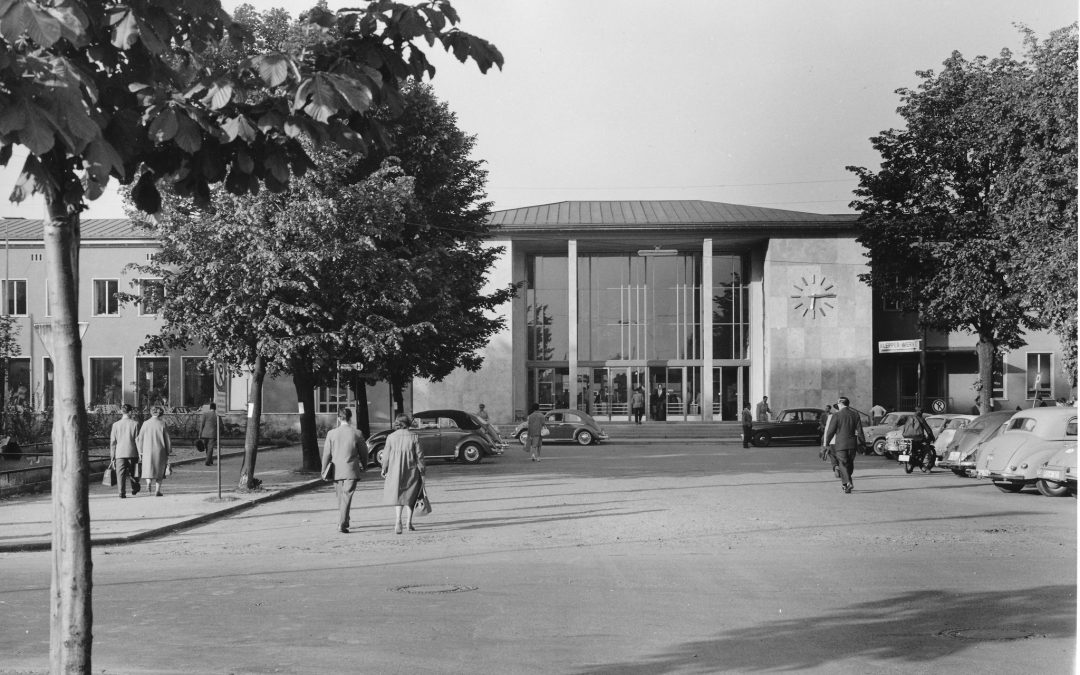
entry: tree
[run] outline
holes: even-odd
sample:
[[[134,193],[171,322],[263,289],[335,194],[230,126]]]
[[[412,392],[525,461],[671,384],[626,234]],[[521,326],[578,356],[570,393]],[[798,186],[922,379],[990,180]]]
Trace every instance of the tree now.
[[[1007,94],[1014,103],[1006,109],[1012,113],[994,140],[1009,161],[1004,170],[998,172],[992,193],[1001,233],[1014,253],[1010,277],[1032,307],[1061,339],[1065,369],[1075,387],[1077,380],[1077,252],[1078,248],[1077,175],[1078,83],[1077,62],[1077,24],[1053,32],[1041,44],[1031,29],[1023,28],[1026,57],[1025,77],[1010,81]]]
[[[184,0],[174,3],[127,3],[116,0],[57,0],[47,5],[33,0],[0,0],[0,165],[7,165],[16,143],[29,148],[12,200],[41,191],[45,202],[44,236],[51,306],[54,310],[52,355],[55,371],[53,574],[51,584],[50,656],[52,673],[90,671],[92,590],[87,490],[86,421],[78,330],[79,216],[87,201],[99,197],[111,178],[133,183],[135,206],[151,214],[161,207],[156,183],[166,180],[177,193],[208,205],[211,184],[223,182],[234,195],[283,190],[292,176],[312,166],[301,137],[320,145],[330,140],[354,152],[364,152],[379,136],[379,126],[368,113],[372,105],[395,104],[402,81],[435,74],[419,44],[441,44],[463,62],[471,58],[484,71],[503,62],[500,52],[487,42],[457,29],[458,15],[447,0],[437,0],[415,7],[384,0],[334,14],[317,6],[305,19],[319,39],[300,53],[268,50],[223,67],[199,59],[208,46],[226,39],[239,50],[252,36],[229,18],[216,0]],[[248,97],[246,90],[265,88],[266,96]]]
[[[1024,330],[1044,328],[1049,320],[1036,300],[1038,289],[1024,288],[1020,271],[1040,262],[1016,258],[1015,241],[1029,237],[1031,223],[1024,217],[1010,217],[1002,209],[1001,188],[1015,179],[1016,158],[1026,156],[1029,144],[1017,130],[1017,120],[1027,120],[1032,110],[1020,93],[1028,91],[1033,71],[1031,65],[1016,61],[1007,49],[997,58],[978,57],[969,61],[956,52],[947,59],[940,74],[929,70],[917,72],[922,81],[916,90],[900,89],[900,113],[906,124],[905,130],[890,130],[870,139],[882,158],[879,172],[848,166],[861,180],[852,206],[862,213],[860,241],[867,249],[870,271],[859,276],[885,299],[919,315],[919,325],[944,332],[961,331],[977,335],[978,379],[976,383],[982,411],[989,410],[991,377],[995,353],[1024,346]]]
[[[313,390],[319,373],[334,364],[343,350],[370,360],[378,357],[393,328],[380,316],[397,314],[399,304],[409,301],[396,289],[407,289],[407,266],[384,255],[373,244],[376,237],[387,241],[403,231],[413,184],[396,166],[387,165],[359,183],[345,184],[342,179],[359,159],[330,149],[313,154],[316,167],[292,181],[284,193],[240,198],[219,189],[213,190],[213,211],[196,210],[188,200],[164,193],[163,207],[152,226],[162,248],[151,263],[134,267],[163,280],[165,292],[160,333],[149,337],[143,351],[163,353],[199,343],[205,346],[209,360],[234,372],[250,369],[254,380],[248,403],[255,407],[249,417],[240,487],[247,490],[257,486],[255,477],[262,380],[266,375],[292,374],[305,417],[304,469],[318,471],[320,460],[315,435]]]
[[[995,60],[980,56],[970,62],[954,51],[939,75],[930,70],[917,72],[923,80],[916,90],[898,89],[902,104],[897,110],[906,123],[905,130],[890,129],[870,139],[882,159],[878,173],[861,167],[847,167],[861,179],[852,206],[861,212],[859,241],[868,249],[870,271],[859,277],[904,311],[917,312],[921,327],[945,332],[964,331],[978,336],[979,385],[990,383],[995,353],[1024,345],[1023,331],[1044,328],[1046,320],[1012,276],[1018,266],[1011,243],[1026,225],[1012,220],[1013,232],[999,210],[996,189],[1009,165],[1009,149],[1000,141],[1012,132],[1011,120],[1023,113],[1013,93],[1032,72],[1005,50]],[[978,386],[980,410],[990,410],[990,387]]]
[[[479,352],[504,324],[504,318],[491,312],[514,296],[514,286],[483,293],[487,274],[504,249],[486,245],[490,207],[485,194],[486,172],[481,161],[470,157],[476,140],[458,127],[456,115],[423,83],[414,82],[403,88],[401,113],[386,114],[386,146],[368,156],[366,170],[390,155],[399,161],[404,171],[415,179],[415,198],[411,204],[407,230],[400,239],[379,242],[390,255],[407,262],[411,270],[410,281],[415,290],[415,301],[404,306],[396,322],[409,328],[390,350],[389,357],[373,364],[374,371],[390,383],[397,410],[403,410],[403,386],[417,376],[439,381],[458,367],[476,371],[482,362]]]

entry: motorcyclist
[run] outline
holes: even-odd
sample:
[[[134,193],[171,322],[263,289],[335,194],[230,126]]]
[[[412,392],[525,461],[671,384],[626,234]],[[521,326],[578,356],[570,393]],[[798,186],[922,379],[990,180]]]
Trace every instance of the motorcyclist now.
[[[932,466],[934,458],[929,457],[926,453],[934,453],[932,444],[935,439],[934,433],[923,417],[923,411],[921,407],[917,407],[912,417],[905,422],[902,433],[904,438],[909,440],[911,444],[910,453],[913,459],[918,458],[920,464],[927,466]]]

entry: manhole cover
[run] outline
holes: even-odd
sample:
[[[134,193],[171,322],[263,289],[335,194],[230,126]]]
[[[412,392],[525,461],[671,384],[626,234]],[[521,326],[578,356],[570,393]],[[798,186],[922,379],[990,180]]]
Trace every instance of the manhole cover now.
[[[396,587],[390,590],[397,592],[416,594],[445,594],[472,591],[477,590],[477,587],[448,584],[442,585],[409,585]]]
[[[975,641],[1006,641],[1036,638],[1037,634],[1019,628],[999,627],[992,628],[971,628],[953,629],[942,631],[939,635],[956,639]]]

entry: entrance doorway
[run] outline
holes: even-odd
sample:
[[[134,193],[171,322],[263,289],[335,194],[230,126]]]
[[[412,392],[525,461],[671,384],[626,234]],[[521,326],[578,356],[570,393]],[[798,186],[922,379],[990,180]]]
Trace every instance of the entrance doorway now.
[[[627,421],[631,420],[630,400],[636,387],[647,389],[644,367],[635,366],[620,366],[616,367],[594,367],[589,369],[592,375],[588,387],[588,405],[582,407],[596,419],[611,421]]]
[[[701,368],[696,366],[655,366],[649,368],[650,383],[648,402],[650,418],[659,421],[700,421],[702,418],[700,406],[701,402]]]

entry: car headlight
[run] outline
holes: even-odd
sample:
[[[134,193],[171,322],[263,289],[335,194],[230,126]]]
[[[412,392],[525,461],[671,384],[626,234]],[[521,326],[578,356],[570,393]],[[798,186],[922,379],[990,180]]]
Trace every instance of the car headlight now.
[[[1017,466],[1015,465],[1011,465],[1007,468],[1011,471],[1015,471],[1017,470]]]
[[[1020,466],[1021,469],[1026,470],[1028,467],[1029,466],[1027,462],[1023,463]]]

